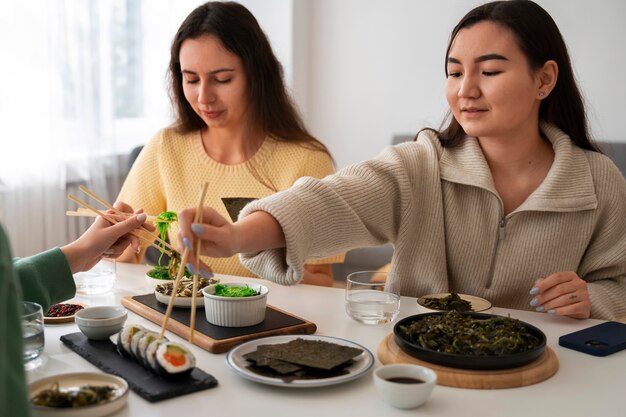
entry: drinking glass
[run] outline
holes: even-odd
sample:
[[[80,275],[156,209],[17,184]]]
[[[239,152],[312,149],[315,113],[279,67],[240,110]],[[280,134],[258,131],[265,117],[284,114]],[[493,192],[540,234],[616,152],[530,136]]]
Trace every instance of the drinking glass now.
[[[44,331],[43,310],[41,305],[37,303],[24,301],[22,304],[21,323],[22,329],[24,353],[23,357],[25,369],[30,370],[35,368],[42,364],[42,360],[41,355],[43,351],[45,342]]]
[[[114,286],[116,278],[116,263],[115,259],[103,258],[90,270],[74,274],[74,279],[76,286],[76,293],[91,295],[105,293],[110,291]]]
[[[349,316],[358,321],[365,324],[384,324],[392,322],[398,315],[400,307],[400,293],[397,285],[388,280],[389,274],[384,272],[372,271],[361,271],[349,274],[347,278],[346,295],[346,311]]]

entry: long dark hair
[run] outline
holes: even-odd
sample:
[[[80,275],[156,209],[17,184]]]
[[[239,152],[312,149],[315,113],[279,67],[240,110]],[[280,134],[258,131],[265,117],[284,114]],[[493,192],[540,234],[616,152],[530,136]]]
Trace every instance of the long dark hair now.
[[[170,96],[175,112],[175,128],[179,131],[185,133],[204,128],[206,124],[195,112],[184,96],[182,75],[179,56],[182,43],[188,39],[193,39],[209,34],[218,38],[227,50],[236,55],[242,60],[249,86],[250,118],[249,123],[253,126],[257,126],[266,134],[277,140],[299,142],[314,150],[322,151],[328,154],[328,149],[308,132],[284,85],[282,67],[274,54],[267,37],[250,11],[242,5],[234,2],[216,2],[210,1],[196,8],[182,23],[173,40],[168,74],[170,81]]]
[[[540,103],[539,118],[555,125],[568,135],[575,144],[584,149],[599,151],[595,144],[590,140],[586,113],[581,93],[576,82],[566,44],[555,22],[543,8],[529,0],[509,0],[507,1],[495,1],[476,7],[465,15],[452,31],[446,53],[444,70],[447,74],[447,61],[451,47],[459,31],[483,21],[490,21],[509,29],[514,35],[532,70],[541,68],[548,60],[553,60],[557,63],[559,71],[556,85],[549,95]],[[462,127],[450,112],[449,114],[450,123],[438,133],[440,141],[444,147],[453,147],[458,145],[466,135]]]

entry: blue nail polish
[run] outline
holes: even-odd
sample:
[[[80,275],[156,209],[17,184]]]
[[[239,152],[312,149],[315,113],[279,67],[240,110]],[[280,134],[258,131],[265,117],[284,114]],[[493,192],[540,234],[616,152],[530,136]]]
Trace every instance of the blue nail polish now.
[[[534,287],[529,291],[530,295],[537,295],[539,293],[539,289],[538,287]]]
[[[191,228],[194,233],[198,235],[203,233],[204,231],[204,227],[200,224],[195,223],[191,225]]]
[[[212,272],[201,269],[200,271],[200,275],[205,278],[208,279],[212,278],[214,276]]]
[[[190,273],[193,275],[197,274],[197,272],[195,266],[191,263],[187,263],[186,266]]]
[[[193,250],[193,246],[191,242],[187,237],[183,238],[183,242],[186,248],[190,250]]]
[[[536,309],[537,312],[543,312],[544,310],[544,306],[538,306]]]
[[[554,314],[556,313],[554,309],[551,309],[546,312],[549,314],[555,315]]]
[[[533,298],[530,302],[530,306],[538,306],[540,303],[538,299],[537,298]]]

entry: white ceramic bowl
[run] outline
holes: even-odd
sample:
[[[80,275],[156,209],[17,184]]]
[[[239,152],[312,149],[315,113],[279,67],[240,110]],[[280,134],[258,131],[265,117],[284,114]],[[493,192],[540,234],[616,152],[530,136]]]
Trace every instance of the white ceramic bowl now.
[[[170,280],[153,278],[151,277],[146,274],[145,276],[145,280],[151,290],[154,290],[156,286],[162,284],[170,282],[172,282],[175,280]]]
[[[237,287],[249,287],[257,291],[261,291],[259,295],[247,297],[227,297],[215,295],[215,286],[221,284],[213,284],[203,288],[204,305],[207,321],[212,324],[225,327],[245,327],[255,325],[263,321],[265,317],[265,313],[269,289],[265,286],[258,284],[234,283],[220,283],[223,285]]]
[[[405,409],[415,408],[424,404],[430,395],[437,381],[437,375],[432,369],[417,365],[411,364],[394,364],[382,366],[376,369],[373,374],[374,383],[380,395],[386,402],[395,407]],[[420,380],[420,383],[393,382],[394,378]]]
[[[75,314],[75,321],[80,329],[89,339],[98,340],[106,340],[112,335],[119,332],[122,328],[127,318],[127,310],[118,306],[99,306],[82,309]]]
[[[472,312],[488,313],[492,311],[492,304],[488,300],[478,297],[470,295],[462,294],[458,294],[461,299],[465,300],[470,302],[472,307]],[[429,294],[418,298],[417,303],[418,311],[421,313],[428,313],[446,311],[444,310],[432,309],[427,307],[423,305],[425,298],[444,298],[450,295],[450,293],[436,293],[434,294]]]

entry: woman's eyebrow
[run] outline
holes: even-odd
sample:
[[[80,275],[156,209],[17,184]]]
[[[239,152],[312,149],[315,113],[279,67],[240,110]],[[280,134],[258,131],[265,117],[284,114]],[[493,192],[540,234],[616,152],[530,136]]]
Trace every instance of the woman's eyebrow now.
[[[491,60],[502,60],[509,61],[507,60],[509,59],[502,55],[493,53],[491,54],[482,55],[474,59],[474,62],[477,63],[483,62]],[[448,63],[455,64],[461,64],[461,62],[457,59],[453,57],[449,56],[447,60]]]
[[[209,73],[206,74],[211,75],[217,74],[223,72],[231,72],[236,70],[232,68],[219,68],[221,69],[217,69],[207,72]],[[197,75],[197,73],[193,71],[184,69],[181,71],[184,75],[185,74]]]

